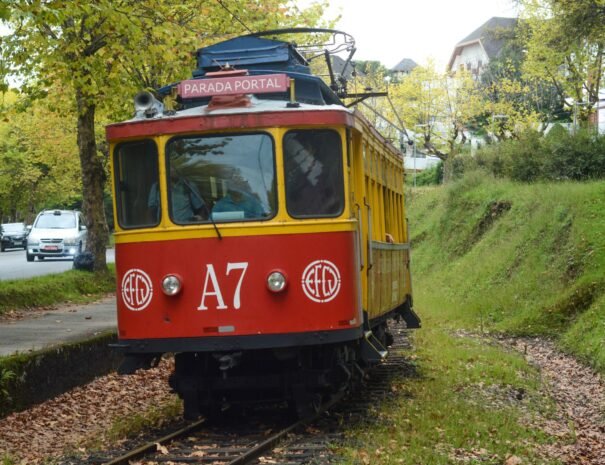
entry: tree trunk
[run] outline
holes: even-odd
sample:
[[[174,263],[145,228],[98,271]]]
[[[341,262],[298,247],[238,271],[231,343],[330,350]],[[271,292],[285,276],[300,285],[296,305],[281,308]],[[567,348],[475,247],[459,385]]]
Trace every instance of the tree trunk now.
[[[103,205],[103,198],[106,175],[101,158],[97,155],[94,120],[95,112],[95,105],[90,103],[83,95],[81,90],[76,90],[76,100],[78,113],[77,128],[77,136],[82,176],[83,198],[83,204],[82,208],[88,231],[88,236],[86,250],[91,252],[94,256],[94,272],[107,272],[106,255],[106,246],[108,238],[108,230]]]

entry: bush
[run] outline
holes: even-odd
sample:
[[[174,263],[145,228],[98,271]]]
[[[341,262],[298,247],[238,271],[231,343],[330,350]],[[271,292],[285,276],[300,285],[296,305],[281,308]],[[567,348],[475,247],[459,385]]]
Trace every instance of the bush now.
[[[558,132],[546,138],[547,143],[551,156],[546,159],[545,170],[550,179],[569,179],[573,180],[600,179],[605,177],[605,136],[596,136],[591,132],[582,130],[574,134]]]
[[[455,180],[470,171],[481,169],[498,178],[508,178],[520,182],[605,179],[605,136],[600,136],[589,130],[580,130],[574,135],[560,127],[556,127],[545,137],[536,131],[529,131],[521,135],[518,140],[509,140],[486,146],[478,151],[475,156],[459,156],[452,160],[451,172]]]
[[[416,174],[416,178],[415,181],[417,186],[437,185],[443,183],[443,162],[439,162],[438,164]],[[406,177],[406,182],[409,184],[413,184],[414,180],[413,174]]]

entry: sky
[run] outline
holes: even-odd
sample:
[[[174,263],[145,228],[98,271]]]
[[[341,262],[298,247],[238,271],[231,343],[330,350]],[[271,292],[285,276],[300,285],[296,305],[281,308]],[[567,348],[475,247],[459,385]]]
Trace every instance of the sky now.
[[[392,68],[404,58],[411,58],[419,64],[425,64],[429,58],[433,58],[440,69],[444,69],[456,44],[492,17],[496,16],[509,17],[517,17],[517,10],[512,0],[372,0],[368,1],[354,0],[329,0],[330,5],[323,16],[332,19],[341,13],[341,20],[334,28],[349,33],[355,38],[357,51],[353,59],[362,60],[378,60],[388,68]],[[301,7],[309,4],[312,0],[297,0],[296,3]]]

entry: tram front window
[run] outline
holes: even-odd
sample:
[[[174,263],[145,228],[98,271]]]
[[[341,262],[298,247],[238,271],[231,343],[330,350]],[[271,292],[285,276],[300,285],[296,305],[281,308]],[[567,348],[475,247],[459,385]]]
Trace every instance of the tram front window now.
[[[339,134],[331,130],[297,130],[288,132],[284,138],[284,164],[286,184],[286,196],[288,213],[294,218],[327,217],[339,216],[344,208],[344,194],[341,141]]]
[[[119,225],[123,228],[150,227],[156,226],[159,222],[161,212],[159,203],[151,211],[148,204],[150,191],[157,188],[159,179],[158,170],[158,152],[155,143],[149,140],[124,143],[117,146],[114,152],[114,158],[117,214]]]
[[[276,214],[276,190],[273,139],[265,134],[235,134],[216,136],[191,136],[172,139],[167,145],[166,152],[167,173],[169,173],[168,186],[169,210],[172,221],[178,224],[202,223],[210,221],[219,222],[269,219]]]

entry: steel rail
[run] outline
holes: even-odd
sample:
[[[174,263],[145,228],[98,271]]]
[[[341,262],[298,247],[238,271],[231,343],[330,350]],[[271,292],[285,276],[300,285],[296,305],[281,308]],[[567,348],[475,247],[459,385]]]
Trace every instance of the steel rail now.
[[[123,455],[106,462],[104,465],[120,465],[127,464],[132,460],[139,458],[153,451],[157,450],[157,444],[161,445],[179,437],[184,436],[198,429],[202,424],[206,422],[206,419],[201,419],[176,431],[164,436],[161,438],[143,445]]]
[[[239,457],[227,463],[227,465],[243,465],[253,460],[265,451],[269,449],[281,441],[283,437],[284,437],[297,429],[310,423],[317,419],[320,415],[340,401],[344,396],[345,392],[343,391],[338,393],[334,396],[315,413],[282,430],[244,453]]]
[[[265,451],[281,441],[284,437],[301,427],[317,419],[322,413],[330,408],[342,399],[344,392],[335,395],[315,413],[297,422],[282,430],[248,450],[238,457],[227,463],[229,465],[243,465],[256,458]],[[139,458],[143,456],[157,451],[157,445],[163,445],[175,439],[189,434],[197,429],[206,422],[206,419],[201,419],[174,432],[168,434],[159,439],[154,440],[122,455],[104,463],[104,465],[126,465],[131,461]]]

